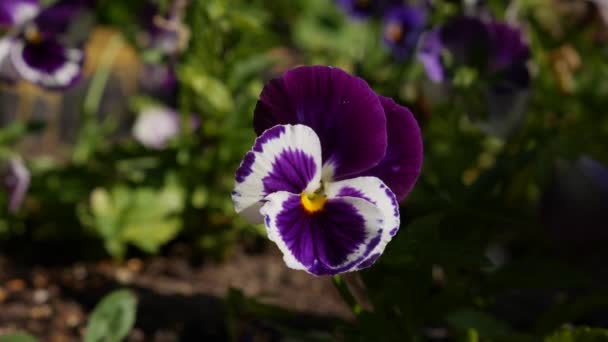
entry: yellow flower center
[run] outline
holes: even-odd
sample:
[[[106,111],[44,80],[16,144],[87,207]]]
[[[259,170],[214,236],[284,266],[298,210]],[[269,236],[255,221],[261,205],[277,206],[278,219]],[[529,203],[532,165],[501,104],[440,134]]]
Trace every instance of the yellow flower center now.
[[[41,33],[36,26],[31,25],[26,28],[24,33],[26,40],[30,43],[34,44],[38,44],[42,42],[43,38]]]
[[[326,196],[322,194],[308,193],[302,193],[301,198],[301,203],[305,210],[309,213],[315,213],[321,211],[324,207],[327,200]]]

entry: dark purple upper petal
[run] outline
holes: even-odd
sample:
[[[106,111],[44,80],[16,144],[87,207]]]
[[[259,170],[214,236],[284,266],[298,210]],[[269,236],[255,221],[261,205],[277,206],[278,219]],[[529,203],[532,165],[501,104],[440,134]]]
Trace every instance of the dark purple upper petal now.
[[[403,199],[412,189],[421,171],[423,156],[423,147],[420,129],[416,120],[411,112],[406,108],[395,103],[392,99],[384,97],[380,97],[381,102],[385,110],[387,121],[388,145],[385,158],[375,167],[365,172],[363,175],[378,177],[391,189],[398,201]]]
[[[340,69],[322,66],[306,66],[290,70],[281,77],[270,81],[263,90],[255,110],[254,121],[255,132],[259,135],[265,130],[278,124],[301,124],[311,127],[317,134],[321,141],[323,164],[331,163],[335,168],[334,178],[339,179],[362,172],[378,164],[384,157],[387,145],[386,117],[379,99],[366,82],[359,78],[352,76]]]
[[[386,12],[383,21],[383,39],[385,43],[397,58],[403,58],[409,55],[414,49],[423,30],[426,20],[426,11],[421,7],[411,7],[403,5],[392,8]]]
[[[68,33],[72,27],[76,27],[75,22],[82,17],[85,12],[93,6],[94,2],[93,0],[61,0],[42,10],[34,21],[41,35],[46,38]],[[75,29],[83,30],[82,26]]]
[[[20,24],[35,16],[39,10],[39,0],[0,0],[0,27],[12,27]]]

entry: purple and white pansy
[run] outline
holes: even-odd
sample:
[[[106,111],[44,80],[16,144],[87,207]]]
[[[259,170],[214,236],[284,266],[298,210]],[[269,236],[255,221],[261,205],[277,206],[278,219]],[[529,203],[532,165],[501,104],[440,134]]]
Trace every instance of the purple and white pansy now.
[[[236,173],[236,185],[232,197],[236,211],[253,223],[265,223],[270,241],[274,241],[282,252],[287,266],[321,276],[359,270],[371,266],[383,252],[387,244],[399,229],[400,218],[398,202],[410,192],[421,170],[422,158],[422,141],[419,126],[410,111],[391,100],[377,95],[364,80],[350,75],[341,69],[322,66],[306,66],[290,70],[281,77],[270,81],[263,90],[255,110],[254,125],[258,137],[251,151],[247,153]]]
[[[3,79],[8,80],[24,79],[50,89],[61,89],[70,87],[81,78],[84,54],[80,44],[68,44],[67,41],[73,38],[74,34],[72,27],[77,18],[81,18],[90,5],[90,1],[84,0],[61,0],[46,8],[42,8],[37,0],[2,0],[0,7],[0,26],[8,30],[6,35],[0,39],[0,73]]]

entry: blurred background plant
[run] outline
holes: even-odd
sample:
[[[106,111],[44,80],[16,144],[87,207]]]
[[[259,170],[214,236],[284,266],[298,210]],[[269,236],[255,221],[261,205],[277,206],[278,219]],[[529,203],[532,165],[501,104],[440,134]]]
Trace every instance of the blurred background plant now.
[[[425,135],[425,163],[416,188],[402,205],[403,226],[376,266],[348,278],[344,293],[356,314],[326,314],[294,323],[305,314],[284,303],[271,306],[262,294],[253,299],[237,289],[215,294],[224,298],[210,307],[223,319],[193,324],[211,327],[202,335],[193,334],[191,317],[172,326],[182,340],[200,340],[202,336],[232,340],[477,341],[608,341],[608,303],[606,263],[608,183],[608,48],[607,4],[598,0],[411,0],[279,0],[157,0],[135,1],[103,0],[4,0],[0,7],[0,77],[0,174],[4,191],[0,193],[0,252],[29,272],[31,265],[77,265],[102,262],[99,273],[114,266],[116,284],[139,286],[122,271],[149,267],[135,264],[176,253],[195,268],[230,262],[240,255],[268,254],[275,264],[285,267],[265,238],[265,227],[249,225],[235,215],[229,195],[234,185],[233,173],[255,137],[252,127],[253,110],[264,83],[295,65],[320,64],[340,67],[367,80],[375,91],[411,108]],[[125,293],[101,303],[82,332],[72,327],[72,334],[94,341],[121,341],[124,329],[93,322],[123,304],[137,328],[154,326],[146,312],[158,312],[144,300],[135,319],[135,298]],[[45,334],[21,324],[12,325],[0,312],[0,331],[28,330],[44,340]],[[88,308],[109,290],[96,288],[88,297],[70,287]],[[187,298],[170,307],[178,311],[208,299]],[[1,290],[11,289],[9,269],[0,269]],[[271,292],[287,284],[278,280],[270,283]],[[315,296],[313,303],[331,295],[324,290]],[[115,337],[89,337],[94,332]],[[311,278],[307,284],[328,280]]]

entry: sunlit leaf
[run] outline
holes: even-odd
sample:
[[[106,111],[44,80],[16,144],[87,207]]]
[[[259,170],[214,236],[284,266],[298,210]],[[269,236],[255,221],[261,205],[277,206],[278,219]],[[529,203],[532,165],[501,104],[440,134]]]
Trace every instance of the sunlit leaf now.
[[[87,325],[84,342],[120,342],[126,337],[131,330],[135,322],[137,300],[134,294],[127,290],[118,290],[104,297],[92,312]]]

